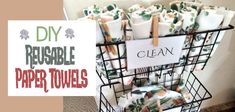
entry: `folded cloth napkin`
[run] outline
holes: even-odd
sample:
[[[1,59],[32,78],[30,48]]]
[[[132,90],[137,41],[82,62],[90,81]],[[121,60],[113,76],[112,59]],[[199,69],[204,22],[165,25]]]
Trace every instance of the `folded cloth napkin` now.
[[[164,90],[164,87],[156,85],[152,85],[152,86],[139,87],[135,88],[130,92],[127,94],[123,95],[119,98],[118,105],[124,107],[124,108],[129,106],[132,102],[132,101],[136,101],[137,99],[144,98],[147,92],[153,91],[157,91]]]
[[[167,91],[167,96],[163,98],[160,98],[160,100],[155,96],[159,96],[158,95],[154,95],[153,97],[148,99],[142,110],[145,112],[147,111],[147,112],[151,111],[149,112],[154,111],[162,111],[164,109],[172,108],[174,106],[179,106],[184,104],[185,102],[183,98],[180,93],[178,93],[174,91],[167,90],[166,93]],[[160,101],[160,106],[158,106],[157,102]]]
[[[165,86],[171,86],[172,84],[176,84],[177,86],[175,91],[182,94],[183,97],[186,103],[188,103],[192,101],[193,99],[192,95],[189,92],[185,86],[185,79],[181,78],[180,79],[180,74],[179,77],[175,77],[175,78],[179,78],[179,80],[174,80],[171,84],[167,85],[167,83],[165,83]],[[132,87],[135,88],[146,86],[152,86],[157,84],[157,86],[162,87],[162,84],[157,83],[162,81],[152,73],[152,74],[149,75],[149,79],[143,80],[144,79],[140,80],[133,81],[134,86]],[[177,76],[176,74],[175,76]]]
[[[181,105],[185,102],[181,94],[177,92],[165,89],[165,88],[159,85],[153,85],[151,86],[139,87],[135,88],[130,92],[129,93],[124,95],[119,98],[118,105],[124,108],[133,112],[148,111],[156,111],[168,108],[175,106]],[[159,105],[158,103],[159,101]]]

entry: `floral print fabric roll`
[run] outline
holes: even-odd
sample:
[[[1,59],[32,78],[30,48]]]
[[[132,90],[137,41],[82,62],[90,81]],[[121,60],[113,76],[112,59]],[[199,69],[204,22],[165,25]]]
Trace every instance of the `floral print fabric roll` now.
[[[185,32],[198,31],[202,31],[219,28],[219,27],[224,26],[222,24],[226,19],[227,23],[225,26],[228,26],[234,14],[234,12],[227,9],[221,7],[209,6],[203,6],[203,5],[200,1],[192,0],[183,0],[179,1],[174,1],[170,3],[171,9],[179,11],[182,15],[184,20],[183,27],[181,31]],[[200,54],[198,53],[205,54],[209,54],[212,50],[212,46],[207,46],[202,48],[202,51],[200,52],[201,48],[196,46],[201,46],[205,39],[205,45],[212,44],[214,43],[215,38],[217,35],[216,31],[213,33],[209,33],[206,38],[206,34],[199,34],[195,36],[192,46],[198,48],[193,48],[188,51],[190,51],[189,56],[196,56]],[[208,55],[205,56],[195,57],[187,61],[190,62],[194,62],[197,60],[200,62],[204,62],[209,58]],[[192,37],[188,36],[186,39],[185,46],[189,46],[192,41]],[[195,70],[199,70],[203,68],[204,64],[197,64],[197,65]],[[188,71],[192,70],[193,65],[191,66],[187,66],[185,70]],[[224,30],[219,36],[218,40],[221,40],[221,38],[224,34],[223,35]],[[217,45],[216,44],[212,52],[212,56],[217,46]],[[186,55],[184,54],[183,53],[182,57]]]
[[[133,35],[134,39],[140,39],[149,38],[151,30],[152,19],[151,12],[147,10],[142,6],[138,4],[136,4],[134,5],[129,8],[128,7],[128,12],[129,22],[133,32]]]
[[[109,27],[109,35],[111,36],[112,40],[112,42],[118,42],[123,40],[123,36],[122,21],[122,14],[123,10],[118,8],[115,4],[112,4],[105,7],[106,11],[103,16],[102,14],[101,16],[101,20],[105,20],[105,24],[106,22],[108,29]],[[126,52],[125,49],[125,44],[120,44],[116,45],[113,45],[114,49],[115,49],[116,53],[109,52],[110,59],[115,59],[111,61],[112,65],[114,69],[125,68],[126,66],[126,59],[119,59],[124,57]],[[130,70],[128,71],[124,69],[120,70],[116,70],[116,73],[118,77],[120,77],[122,73],[123,76],[130,74],[132,74],[132,71]],[[126,77],[122,80],[118,81],[124,83],[124,85],[129,85],[133,78],[134,77]]]
[[[100,17],[98,16],[102,13],[102,9],[101,9],[95,5],[93,5],[91,6],[84,9],[83,8],[83,12],[84,16],[91,16]]]
[[[233,18],[235,14],[235,11],[230,10],[224,7],[218,7],[217,12],[217,13],[222,14],[224,15],[224,19],[222,25],[222,27],[227,27],[231,22],[231,21]],[[221,31],[219,36],[218,37],[216,42],[221,42],[221,41],[223,38],[226,32],[227,31]],[[215,39],[217,35],[217,33],[213,33],[212,37],[209,42],[211,43],[215,42]],[[214,48],[211,55],[212,56],[216,50],[218,46],[218,45],[217,43],[214,47]]]
[[[180,29],[180,33],[192,32],[196,30],[194,29],[197,29],[199,25],[198,24],[196,21],[196,19],[202,5],[203,4],[198,3],[194,1],[174,1],[170,3],[170,5],[171,9],[177,11],[182,15],[183,21],[183,25],[181,31]],[[186,57],[188,53],[191,50],[186,49],[182,51],[180,61],[178,65],[179,67],[175,68],[175,70],[174,71],[179,74],[182,74],[183,72],[183,70],[188,71],[190,71],[192,66],[191,65],[187,66],[183,69],[185,67],[181,67],[181,65],[184,65],[186,61]],[[192,40],[192,36],[187,36],[185,41],[184,44],[184,48],[188,48],[189,47]]]
[[[201,31],[213,29],[219,28],[224,18],[224,15],[220,14],[218,14],[216,9],[212,8],[210,8],[205,6],[203,7],[202,8],[200,14],[198,16],[196,21],[199,25],[197,31]],[[196,35],[196,38],[194,39],[193,46],[199,46],[203,45],[203,41],[205,45],[210,43],[208,43],[210,39],[213,34],[213,32],[212,32],[208,34],[200,34]],[[191,49],[190,56],[194,56],[199,55],[200,51],[201,51],[201,54],[207,54],[211,51],[211,47],[209,46],[207,47],[200,47]],[[194,57],[194,60],[197,60],[201,62],[204,62],[209,58],[208,55],[204,55],[206,56],[201,56],[198,58],[199,57]],[[201,70],[204,64],[198,64],[197,66],[196,64],[195,70]]]
[[[176,10],[177,11],[181,14],[184,21],[183,20],[182,32],[190,32],[198,26],[198,24],[196,22],[196,18],[200,10],[201,5],[199,4],[195,5],[190,3],[191,2],[187,2],[173,1],[175,2],[171,2],[170,5],[172,10]]]
[[[223,16],[223,18],[221,22],[218,27],[227,27],[231,21],[234,16],[234,14],[235,12],[223,7],[209,6],[204,6],[204,9],[208,11],[209,12],[211,12],[213,11],[212,15],[213,14],[215,13],[217,15]],[[217,32],[214,32],[209,35],[206,39],[207,39],[205,44],[213,44],[217,42],[220,42],[224,36],[225,32],[226,31],[221,31],[219,36],[218,36],[217,40],[215,40],[218,34]],[[213,55],[216,50],[218,46],[218,44],[214,44],[216,45],[214,47],[212,51],[212,46],[207,47],[203,47],[202,50],[202,51],[204,54],[207,53],[212,52],[210,56],[214,56]],[[209,58],[208,55],[206,56],[201,56],[199,57],[199,61],[205,61]],[[204,64],[198,64],[195,69],[197,70],[201,70],[203,68]],[[217,20],[218,22],[216,23],[219,23],[219,20]],[[208,13],[209,16],[210,13]],[[213,21],[215,21],[214,19]]]
[[[153,15],[159,15],[163,10],[164,9],[165,9],[164,5],[159,4],[155,4],[150,6],[146,9],[146,10],[152,14]]]
[[[159,36],[164,36],[166,35],[179,33],[179,31],[180,31],[182,27],[183,21],[182,15],[176,11],[172,10],[167,10],[165,9],[160,13],[159,18],[160,18],[158,32],[159,32]]]
[[[109,30],[108,35],[110,35],[112,39],[112,42],[122,41],[122,28],[121,30],[122,23],[122,14],[123,10],[118,8],[115,4],[110,4],[102,9],[95,5],[89,7],[84,9],[83,12],[86,17],[86,18],[90,18],[96,20],[97,20],[97,36],[96,43],[104,43],[104,40],[105,38],[103,34],[107,34],[107,32],[102,28],[100,24],[102,24],[101,21],[105,23],[107,26]],[[114,71],[113,68],[120,68],[118,61],[120,60],[110,61],[105,61],[103,60],[107,60],[115,58],[118,58],[117,52],[116,54],[112,54],[107,48],[102,46],[100,52],[100,48],[97,47],[97,54],[96,58],[97,66],[97,71],[110,79],[120,77],[120,72],[122,71]],[[124,45],[120,45],[119,48],[119,52],[121,58],[124,54],[125,52],[125,48]],[[121,60],[121,66],[124,67],[125,67],[125,60]],[[117,51],[117,46],[113,46],[116,51]],[[105,69],[106,66],[106,71]]]
[[[105,38],[107,40],[105,41],[109,40],[108,42],[116,42],[123,41],[123,30],[122,26],[123,10],[119,8],[116,4],[111,4],[104,7],[105,8],[100,8],[95,5],[89,7],[84,9],[83,12],[86,17],[90,17],[95,18],[96,21],[97,19],[97,43],[104,43]],[[118,46],[114,45],[111,45],[112,49],[108,48],[111,46],[104,47],[104,46],[101,47],[101,51],[100,52],[100,48],[97,47],[97,56],[96,60],[97,64],[97,71],[102,75],[109,79],[118,78],[122,75],[124,76],[129,74],[133,74],[133,71],[130,70],[128,71],[124,69],[120,70],[115,70],[113,69],[125,68],[126,66],[126,59],[121,59],[118,58],[123,58],[124,55],[125,57],[125,45],[123,44],[119,44]],[[133,77],[125,77],[124,80],[120,80],[120,82],[124,83],[125,85],[129,85],[132,81]],[[110,50],[115,50],[115,52],[110,52]],[[106,61],[111,59],[115,59],[114,60],[108,61]],[[111,38],[111,39],[107,39],[107,36]],[[106,28],[103,27],[104,23]],[[120,60],[120,64],[119,61],[119,59]]]

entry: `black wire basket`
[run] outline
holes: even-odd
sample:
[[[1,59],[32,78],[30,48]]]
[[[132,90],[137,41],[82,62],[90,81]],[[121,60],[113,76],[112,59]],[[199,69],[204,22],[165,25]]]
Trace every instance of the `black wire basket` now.
[[[181,111],[199,111],[202,101],[211,98],[212,96],[193,73],[197,65],[203,66],[199,69],[204,69],[209,59],[210,59],[215,46],[219,44],[218,38],[221,32],[225,30],[229,30],[234,28],[231,24],[227,27],[204,31],[189,33],[185,33],[170,35],[159,37],[160,38],[178,36],[182,35],[186,35],[186,39],[189,39],[188,43],[183,47],[182,52],[185,52],[185,55],[181,57],[178,63],[175,63],[157,66],[147,67],[142,70],[135,69],[133,73],[124,75],[123,71],[127,69],[127,66],[122,67],[123,60],[126,60],[126,55],[120,55],[120,48],[119,50],[120,45],[125,45],[125,41],[110,42],[106,42],[102,44],[96,44],[97,49],[101,52],[100,57],[101,57],[101,61],[103,65],[103,73],[97,70],[96,72],[103,84],[100,89],[100,96],[99,111],[105,112],[111,112],[115,111],[111,103],[109,102],[104,93],[104,88],[108,87],[113,90],[116,101],[116,105],[118,102],[118,98],[122,95],[126,93],[131,91],[133,86],[128,86],[124,85],[124,77],[134,77],[133,82],[140,80],[149,79],[150,73],[155,73],[155,76],[159,79],[159,83],[163,84],[167,88],[173,91],[178,84],[176,82],[183,78],[186,70],[188,77],[185,84],[187,89],[193,97],[193,101],[192,102],[181,105]],[[102,48],[105,48],[112,45],[117,47],[118,58],[104,59]],[[106,63],[111,63],[112,61],[116,61],[119,63],[119,67],[111,68],[107,68]],[[199,38],[203,39],[200,45],[195,45],[194,43]],[[212,40],[209,44],[206,42],[208,38],[212,38],[210,37],[214,36]],[[198,50],[196,55],[189,55],[196,49]],[[110,72],[114,74],[119,74],[114,77],[109,76]],[[138,78],[143,74],[147,76],[144,78]],[[203,52],[205,48],[210,49],[206,52]],[[206,59],[200,60],[201,57],[206,57]],[[190,66],[190,70],[185,69]],[[131,31],[129,28],[125,31]],[[119,89],[115,86],[118,85]],[[176,70],[179,70],[176,74]],[[171,109],[177,107],[172,107]]]
[[[190,102],[179,106],[175,106],[162,110],[164,111],[176,108],[182,112],[195,112],[199,111],[203,100],[209,99],[213,97],[212,96],[211,94],[199,80],[193,73],[191,73],[187,75],[187,79],[185,83],[185,86],[187,90],[193,96],[193,100]],[[176,86],[178,86],[179,82],[178,80],[179,80],[184,76],[181,74],[178,75],[174,74],[171,75],[165,74],[160,77],[161,76],[156,77],[159,79],[159,84],[163,85],[167,88],[171,90],[175,90]],[[109,88],[110,84],[105,84],[100,87],[100,92],[99,111],[104,112],[116,112],[112,105],[116,105],[115,104],[111,104],[106,97],[104,91],[107,88]],[[111,83],[111,84],[115,97],[116,104],[119,104],[118,103],[118,98],[122,95],[131,91],[133,86],[131,86],[123,88],[122,87],[123,84],[119,82],[114,82],[116,83]],[[144,79],[138,79],[134,81],[141,80],[146,80]]]

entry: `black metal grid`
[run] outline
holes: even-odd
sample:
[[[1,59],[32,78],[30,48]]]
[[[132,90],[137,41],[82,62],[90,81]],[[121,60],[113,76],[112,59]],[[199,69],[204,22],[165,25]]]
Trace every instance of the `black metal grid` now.
[[[126,59],[126,56],[120,56],[119,46],[122,44],[126,45],[125,44],[125,41],[113,42],[106,42],[102,44],[96,44],[96,47],[98,47],[101,53],[102,51],[101,47],[106,47],[112,45],[116,46],[117,48],[118,54],[118,58],[114,58],[105,60],[103,56],[103,54],[101,54],[102,60],[103,63],[108,62],[115,61],[119,61],[119,65],[120,67],[118,68],[107,69],[106,65],[104,65],[105,72],[106,73],[102,75],[108,76],[107,77],[109,85],[111,82],[111,80],[120,78],[125,77],[131,76],[135,76],[139,74],[144,74],[146,73],[160,71],[168,69],[172,69],[172,73],[174,69],[179,67],[183,67],[182,74],[185,69],[186,66],[194,65],[193,69],[190,71],[194,71],[195,67],[195,65],[204,63],[204,65],[202,69],[204,69],[204,68],[208,61],[210,57],[215,45],[220,43],[221,42],[217,42],[218,37],[221,31],[232,29],[235,28],[231,25],[228,26],[228,27],[210,30],[197,32],[191,33],[177,34],[164,36],[160,36],[159,38],[170,37],[183,35],[187,35],[187,39],[188,37],[192,38],[189,47],[185,47],[181,50],[183,51],[188,50],[187,53],[187,54],[183,61],[184,63],[180,65],[178,64],[180,63],[175,63],[158,66],[159,69],[152,69],[152,67],[146,67],[146,70],[148,71],[142,72],[138,72],[137,74],[135,69],[135,73],[126,75],[124,77],[122,72],[120,72],[120,76],[115,78],[110,78],[108,74],[109,71],[112,71],[118,73],[118,71],[121,71],[128,68],[126,67],[121,67],[121,61]],[[202,44],[202,45],[197,46],[193,46],[194,40],[195,42],[195,37],[200,34],[204,34],[205,36],[204,38],[208,38],[207,36],[212,34],[213,33],[217,33],[217,35],[213,42],[210,42],[213,44],[205,44],[205,39],[204,40]],[[198,55],[191,56],[189,55],[192,49],[197,49],[195,48],[200,48],[200,51]],[[209,46],[211,47],[210,53],[202,54],[202,48]],[[201,62],[197,59],[202,56],[208,56],[208,57],[205,61]],[[99,74],[98,70],[97,73],[103,83],[104,81],[101,77],[102,74]],[[194,59],[193,62],[189,62],[188,60],[193,58]],[[129,28],[127,31],[131,31]],[[161,75],[161,74],[162,73],[158,74]],[[122,82],[123,84],[123,81]]]
[[[192,101],[179,106],[175,106],[170,108],[165,109],[165,110],[174,109],[172,108],[182,107],[181,110],[182,112],[187,111],[198,111],[200,108],[202,101],[208,99],[212,98],[212,96],[209,92],[205,87],[193,73],[191,72],[192,73],[188,74],[187,79],[185,82],[185,87],[189,92],[192,95],[193,99]],[[115,98],[116,104],[118,104],[118,99],[120,96],[129,92],[132,90],[133,85],[126,87],[125,87],[124,91],[121,86],[121,89],[120,86],[123,85],[119,82],[115,82],[110,84],[105,84],[100,87],[100,98],[99,111],[104,112],[115,112],[114,108],[112,106],[106,98],[103,92],[104,89],[109,87],[111,84]],[[163,76],[162,77],[158,76],[156,77],[159,79],[158,84],[163,85],[167,88],[171,90],[175,90],[176,86],[179,84],[179,80],[183,77],[183,74],[173,74],[171,75],[167,74],[163,74]],[[145,79],[136,79],[139,80],[147,80]]]
[[[134,76],[134,83],[138,80],[145,80],[137,78],[137,76],[143,74],[147,74],[148,77],[146,78],[148,81],[149,75],[152,72],[159,72],[155,75],[160,79],[164,79],[162,81],[157,83],[161,83],[169,89],[173,89],[174,87],[178,85],[173,82],[180,79],[187,66],[189,66],[193,65],[192,69],[189,71],[190,73],[186,82],[186,87],[192,95],[194,97],[193,101],[188,104],[182,105],[182,111],[191,111],[192,109],[197,110],[199,110],[199,108],[203,100],[205,100],[211,98],[211,95],[207,90],[195,76],[192,72],[193,72],[197,64],[203,64],[202,70],[205,66],[210,58],[210,57],[215,45],[220,43],[221,42],[217,42],[218,37],[221,31],[233,29],[235,27],[231,25],[228,26],[228,27],[210,30],[190,33],[178,34],[163,36],[162,36],[158,38],[170,37],[174,36],[187,35],[187,38],[191,38],[191,40],[189,46],[183,48],[182,51],[186,51],[187,49],[187,54],[185,58],[183,59],[183,63],[179,64],[180,63],[175,63],[153,67],[147,67],[145,68],[146,70],[142,72],[137,72],[136,68],[133,74],[127,74],[123,75],[123,73],[119,71],[121,71],[127,69],[127,67],[121,67],[121,60],[125,60],[127,56],[120,56],[120,54],[119,45],[124,44],[125,46],[125,41],[113,42],[106,42],[102,44],[96,44],[96,47],[98,47],[101,53],[102,51],[101,47],[106,47],[112,45],[117,46],[118,58],[114,58],[105,60],[102,53],[102,55],[101,55],[103,63],[117,60],[119,63],[119,68],[115,68],[109,69],[108,70],[104,64],[105,74],[99,74],[98,70],[97,73],[103,83],[103,84],[100,89],[100,106],[99,111],[104,111],[102,107],[104,106],[106,111],[115,111],[112,106],[109,102],[105,97],[103,93],[102,88],[107,86],[111,88],[112,87],[115,94],[116,102],[117,104],[117,99],[120,94],[124,94],[132,89],[132,85],[131,88],[126,88],[126,86],[122,83],[124,82],[123,78],[126,77]],[[202,34],[204,35],[204,39],[202,45],[196,46],[193,45],[197,35],[201,35]],[[209,35],[213,35],[211,34],[216,34],[214,41],[210,43],[212,44],[204,44],[206,43],[206,39]],[[174,70],[179,67],[183,67],[181,74],[178,74],[180,78],[176,78],[174,77],[175,75]],[[120,74],[120,76],[114,78],[110,78],[108,74],[109,70]],[[190,56],[190,51],[195,48],[199,48],[200,50],[198,55]],[[208,46],[211,48],[210,52],[205,54],[202,54],[202,48]],[[200,56],[207,56],[207,59],[203,61],[199,61]],[[101,75],[105,75],[108,80],[108,83],[106,84]],[[120,90],[116,90],[118,89],[113,86],[117,84],[119,84],[121,88]],[[113,83],[114,79],[121,79],[120,82],[114,82]],[[199,84],[198,88],[193,84],[196,82],[200,83]],[[205,94],[199,94],[199,92],[197,92],[202,90],[206,91],[203,93]],[[193,76],[193,80],[194,81],[190,82],[189,78]],[[168,86],[164,85],[168,82],[170,82],[170,86]],[[168,76],[172,77],[169,79],[165,78]],[[167,70],[167,73],[163,73],[164,70]],[[132,31],[129,29],[125,30],[128,31]],[[190,62],[189,59],[194,59]]]

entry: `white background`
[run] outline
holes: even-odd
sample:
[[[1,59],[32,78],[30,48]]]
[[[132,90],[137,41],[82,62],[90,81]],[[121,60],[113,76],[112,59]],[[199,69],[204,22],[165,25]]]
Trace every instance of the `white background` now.
[[[60,20],[54,21],[8,21],[8,95],[11,96],[96,96],[96,87],[95,56],[95,39],[96,35],[95,30],[96,26],[95,25],[95,21],[58,21]],[[31,89],[27,89],[23,88],[16,89],[15,72],[15,68],[28,69],[30,69],[30,65],[26,65],[25,44],[29,44],[32,46],[51,46],[49,47],[58,46],[67,46],[68,49],[70,45],[71,46],[75,46],[74,54],[75,56],[75,65],[71,65],[67,66],[63,65],[36,65],[34,69],[44,69],[47,73],[47,87],[49,90],[48,94],[44,92],[43,88],[34,88],[34,82]],[[71,69],[87,69],[88,84],[87,88],[75,88],[55,89],[51,89],[50,80],[50,75],[47,69],[51,67],[64,70]],[[41,42],[36,42],[36,26],[55,26],[57,30],[59,26],[62,26],[56,43],[53,37],[50,42],[48,40]],[[68,28],[72,28],[74,31],[75,38],[69,39],[65,38],[65,30]],[[25,40],[20,38],[20,31],[25,28],[29,33],[29,39]],[[69,56],[69,52],[67,48],[67,57]],[[19,82],[19,88],[21,85]]]

